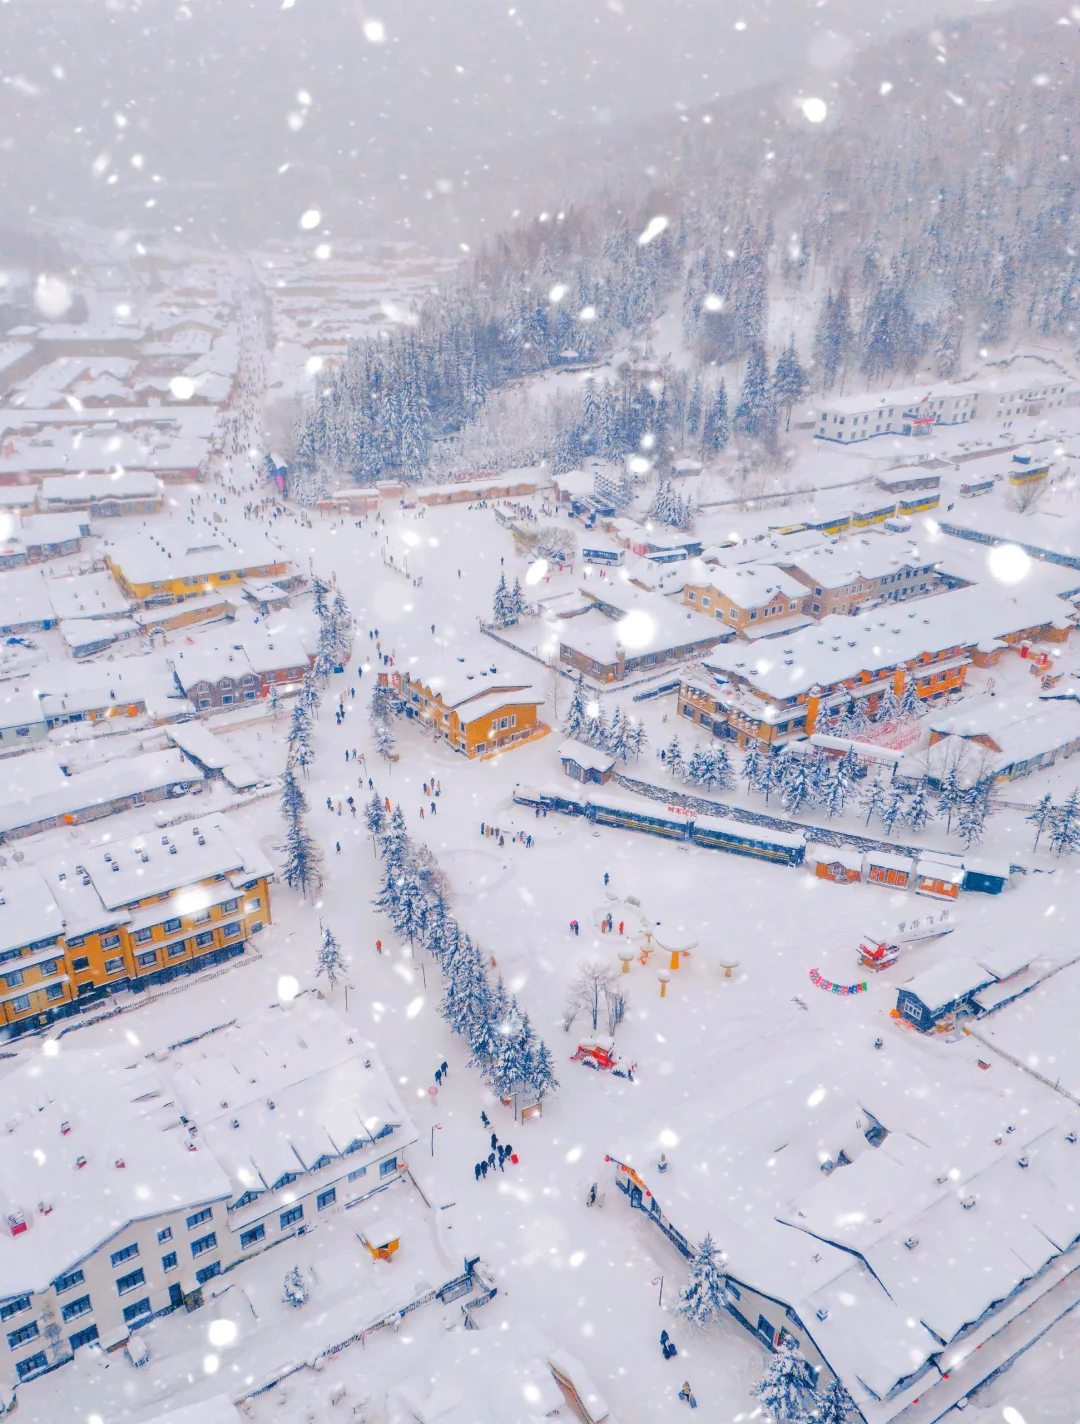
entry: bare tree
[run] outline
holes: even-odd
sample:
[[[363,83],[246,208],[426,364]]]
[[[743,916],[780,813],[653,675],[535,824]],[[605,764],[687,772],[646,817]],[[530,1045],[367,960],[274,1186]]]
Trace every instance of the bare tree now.
[[[625,991],[619,988],[616,981],[614,985],[605,991],[605,1001],[607,1012],[608,1034],[613,1037],[617,1028],[624,1018],[628,1005],[628,997]]]
[[[576,1005],[575,1012],[583,1010],[590,1016],[593,1031],[597,1031],[601,1000],[607,998],[616,987],[616,973],[612,968],[595,960],[582,965],[570,987],[567,1005],[567,1012],[571,1005]]]

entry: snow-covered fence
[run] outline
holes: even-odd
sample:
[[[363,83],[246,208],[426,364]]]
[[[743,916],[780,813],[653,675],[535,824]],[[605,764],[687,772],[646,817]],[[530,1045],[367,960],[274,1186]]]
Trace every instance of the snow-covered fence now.
[[[477,1271],[479,1257],[465,1260],[463,1273],[440,1286],[430,1290],[406,1304],[389,1312],[385,1316],[342,1340],[317,1353],[309,1359],[289,1366],[273,1377],[234,1401],[238,1405],[267,1393],[291,1376],[305,1370],[321,1370],[325,1364],[356,1343],[364,1344],[367,1337],[387,1327],[396,1328],[408,1314],[436,1300],[445,1305],[468,1293],[477,1284],[481,1289],[480,1295],[469,1301],[463,1309],[471,1309],[487,1303],[497,1294],[498,1287]]]
[[[678,691],[681,685],[680,679],[675,680],[633,695],[632,700],[638,702],[654,699]]]

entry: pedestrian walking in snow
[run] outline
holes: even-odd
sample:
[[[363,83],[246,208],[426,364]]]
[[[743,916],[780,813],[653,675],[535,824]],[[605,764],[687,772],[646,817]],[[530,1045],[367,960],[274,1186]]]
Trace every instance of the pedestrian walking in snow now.
[[[498,1150],[498,1167],[501,1172],[505,1172],[505,1154],[503,1149],[501,1146]]]
[[[498,1145],[497,1133],[492,1132],[490,1140],[490,1146],[491,1150],[495,1150]]]
[[[441,1069],[436,1069],[435,1071],[434,1078],[436,1086],[440,1086],[442,1077]]]
[[[483,1179],[486,1180],[489,1168],[487,1160],[485,1160],[479,1164]]]
[[[493,1151],[489,1153],[487,1161],[490,1170],[494,1171],[495,1167],[495,1153]]]
[[[434,800],[430,801],[430,812],[432,815],[436,814],[436,804]]]
[[[481,1167],[479,1163],[477,1163],[474,1168],[475,1181],[479,1182],[481,1178]]]
[[[604,872],[604,882],[605,888],[609,883],[610,876],[608,872]]]
[[[482,1111],[480,1116],[481,1116],[482,1123],[485,1128],[490,1127],[490,1121],[487,1116],[486,1111]]]
[[[443,1079],[445,1080],[448,1075],[448,1067],[447,1062],[443,1061],[440,1066]]]
[[[422,804],[419,809],[421,819],[425,819],[425,810]]]
[[[591,1185],[586,1202],[587,1207],[591,1207],[595,1205],[597,1200],[597,1183],[595,1182]]]
[[[341,850],[340,842],[336,840],[335,845],[335,849],[336,853],[340,854]]]
[[[380,939],[376,939],[375,945],[377,952],[380,956],[382,953],[382,944]]]
[[[570,927],[575,936],[578,936],[579,932],[579,925],[577,919],[570,920]]]
[[[692,1409],[696,1409],[697,1403],[690,1387],[689,1381],[684,1381],[683,1385],[678,1395],[678,1398],[688,1403]]]

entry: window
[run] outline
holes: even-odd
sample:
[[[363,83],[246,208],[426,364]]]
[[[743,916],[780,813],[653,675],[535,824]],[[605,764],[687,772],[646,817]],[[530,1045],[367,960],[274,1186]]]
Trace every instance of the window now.
[[[69,1345],[73,1351],[82,1346],[96,1341],[100,1335],[96,1324],[92,1324],[72,1334],[69,1338]]]
[[[734,1299],[741,1299],[741,1293],[737,1286],[729,1279],[727,1282],[727,1291]]]
[[[289,1226],[299,1221],[303,1218],[303,1205],[299,1204],[280,1214],[280,1229],[284,1230]]]
[[[183,956],[186,949],[185,941],[182,940],[171,944],[167,948],[167,957],[171,959]]]
[[[16,1364],[17,1372],[20,1379],[24,1379],[39,1369],[44,1369],[48,1363],[44,1352],[40,1351]]]
[[[124,1276],[117,1278],[116,1283],[118,1294],[124,1294],[146,1283],[143,1268],[138,1269]]]
[[[211,911],[208,909],[204,909],[192,914],[192,924],[200,924],[205,923],[211,919]]]
[[[251,1229],[240,1234],[240,1243],[241,1249],[246,1249],[265,1239],[265,1225],[261,1223]]]
[[[71,1301],[62,1307],[62,1318],[65,1323],[87,1313],[92,1310],[91,1297],[87,1294]]]
[[[29,995],[21,995],[10,1001],[11,1005],[12,1011],[16,1013],[22,1013],[28,1011],[30,1007]]]
[[[111,1264],[114,1268],[122,1263],[139,1255],[139,1248],[137,1243],[132,1243],[112,1253],[110,1258]]]
[[[171,1227],[167,1227],[157,1232],[157,1242],[161,1244],[171,1240],[173,1236],[173,1232]]]
[[[163,1273],[177,1268],[178,1264],[178,1255],[175,1250],[162,1256],[161,1261]]]
[[[317,1209],[322,1210],[334,1204],[336,1200],[336,1188],[331,1187],[318,1195],[316,1201]]]
[[[23,1344],[38,1337],[39,1333],[39,1328],[36,1321],[31,1321],[8,1334],[9,1347],[14,1350]]]
[[[212,1232],[205,1236],[191,1241],[191,1253],[194,1258],[216,1248],[216,1232]]]
[[[29,727],[21,727],[16,729],[16,737],[29,737]]]
[[[235,922],[224,926],[224,938],[229,939],[234,938],[240,935],[242,931],[242,926]]]
[[[43,978],[52,976],[58,972],[59,964],[58,960],[53,960],[41,964],[39,967],[39,975]]]
[[[45,993],[46,1000],[51,1001],[58,1001],[64,998],[64,989],[62,984],[47,986]]]
[[[59,1294],[83,1282],[85,1278],[83,1269],[76,1269],[57,1278],[54,1283],[55,1289]]]
[[[110,975],[121,972],[124,967],[124,960],[122,956],[117,956],[105,960],[104,964],[105,972]]]
[[[202,1209],[190,1216],[186,1220],[186,1226],[190,1230],[212,1218],[212,1207],[207,1207]]]
[[[72,962],[72,968],[75,973],[86,971],[89,967],[89,960],[88,956],[78,956]]]
[[[169,933],[181,930],[182,922],[180,918],[172,918],[164,921],[163,928],[165,932]]]
[[[245,1192],[228,1206],[230,1211],[238,1209],[257,1199],[259,1193],[250,1190]]]
[[[261,901],[258,897],[249,900],[245,903],[244,910],[246,914],[258,912],[261,908]]]
[[[201,933],[195,937],[194,943],[197,949],[213,945],[213,931]]]
[[[7,988],[14,988],[20,986],[24,981],[24,973],[21,971],[13,971],[6,976]]]
[[[156,965],[157,959],[157,954],[155,950],[142,953],[136,956],[136,963],[141,968],[150,968]]]
[[[120,943],[119,935],[112,934],[100,937],[100,947],[104,950],[119,947]]]
[[[130,1324],[144,1316],[149,1316],[151,1312],[149,1297],[144,1297],[123,1309],[123,1316],[125,1323]]]
[[[140,944],[149,941],[152,937],[152,928],[143,928],[136,931],[134,937],[135,943]]]
[[[367,1171],[366,1167],[362,1167],[353,1171],[348,1174],[348,1180],[353,1181],[365,1176]]]
[[[239,909],[239,899],[234,899],[223,902],[220,908],[223,915],[234,913]]]
[[[220,1274],[221,1270],[220,1262],[216,1261],[196,1272],[196,1280],[200,1286],[208,1280]]]
[[[6,1321],[16,1314],[31,1307],[31,1296],[23,1296],[10,1301],[0,1307],[0,1321]]]
[[[386,1177],[397,1170],[397,1162],[396,1158],[388,1159],[379,1164],[379,1168],[380,1178]]]

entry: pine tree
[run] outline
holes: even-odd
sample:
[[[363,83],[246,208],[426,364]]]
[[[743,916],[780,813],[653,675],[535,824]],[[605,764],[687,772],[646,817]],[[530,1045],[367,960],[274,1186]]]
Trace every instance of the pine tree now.
[[[981,842],[987,813],[989,808],[989,783],[981,782],[964,793],[960,806],[958,820],[958,835],[965,849],[969,849]]]
[[[685,435],[690,439],[697,435],[701,425],[702,413],[702,388],[700,376],[694,382],[686,408],[685,427]]]
[[[903,825],[906,819],[904,794],[898,789],[894,789],[886,798],[878,813],[887,838],[891,838],[895,827]]]
[[[501,574],[493,599],[493,622],[496,627],[504,627],[517,620],[511,611],[510,595],[506,585],[505,575]]]
[[[696,1248],[690,1260],[690,1279],[679,1295],[676,1307],[678,1314],[693,1328],[702,1328],[709,1325],[726,1310],[726,1295],[723,1269],[718,1258],[718,1248],[709,1233]]]
[[[589,745],[601,750],[606,748],[610,733],[609,725],[606,710],[603,706],[598,704],[596,714],[588,719],[586,726],[586,739]]]
[[[313,601],[313,610],[317,618],[321,620],[327,616],[330,608],[329,596],[330,586],[317,575],[313,574],[312,579]]]
[[[846,1424],[855,1410],[855,1405],[843,1383],[835,1378],[819,1396],[814,1408],[813,1418],[816,1424]]]
[[[309,1288],[298,1266],[294,1266],[285,1276],[283,1286],[283,1302],[293,1307],[299,1307],[306,1303],[309,1296]]]
[[[775,412],[771,403],[768,367],[763,348],[756,347],[749,353],[746,372],[740,398],[734,414],[734,429],[751,438],[769,439],[775,426]]]
[[[709,789],[730,790],[735,786],[735,775],[727,753],[723,746],[714,743],[707,750],[707,778],[704,783]]]
[[[374,840],[380,836],[385,828],[386,820],[383,800],[375,790],[365,805],[365,823]]]
[[[877,776],[869,779],[859,799],[861,808],[866,811],[865,825],[868,826],[875,815],[879,815],[886,799],[886,794]]]
[[[1050,826],[1049,842],[1051,849],[1060,855],[1064,851],[1075,851],[1080,848],[1080,794],[1074,789],[1060,806],[1055,810]]]
[[[847,738],[852,739],[866,734],[871,728],[871,724],[866,714],[864,701],[851,698],[842,721],[842,735]]]
[[[938,798],[938,813],[945,818],[947,834],[951,832],[951,822],[962,802],[964,793],[960,785],[957,763],[952,763],[941,782]]]
[[[741,773],[747,784],[747,789],[756,791],[761,789],[760,785],[763,769],[763,760],[759,743],[755,740],[750,746],[743,759]]]
[[[924,776],[917,783],[906,813],[906,821],[913,832],[920,832],[936,817],[931,798],[928,781]]]
[[[287,821],[295,821],[309,810],[306,798],[296,778],[292,757],[287,760],[281,781],[282,792],[280,807]]]
[[[609,727],[605,744],[605,750],[619,761],[626,762],[631,758],[633,741],[631,724],[620,708],[617,707]]]
[[[896,696],[891,682],[879,699],[874,721],[883,724],[898,723],[903,717],[900,700]]]
[[[648,743],[647,735],[642,721],[625,718],[624,723],[629,756],[630,760],[638,760]]]
[[[537,1039],[528,1061],[528,1068],[525,1080],[525,1087],[533,1101],[540,1101],[550,1092],[555,1091],[559,1085],[554,1073],[553,1061],[551,1053],[544,1041]]]
[[[486,977],[479,950],[469,937],[464,936],[447,974],[447,987],[439,1010],[452,1029],[472,1044],[490,1018],[491,990]]]
[[[306,895],[311,891],[317,891],[322,884],[321,869],[322,857],[318,846],[304,828],[302,820],[297,818],[287,827],[285,845],[285,860],[282,873],[289,887]]]
[[[828,295],[820,313],[814,344],[814,361],[820,375],[822,390],[830,390],[836,383],[848,360],[854,345],[854,336],[850,323],[850,301],[845,278],[837,296]]]
[[[514,584],[508,595],[510,612],[514,621],[528,613],[528,609],[519,578],[515,578]]]
[[[1052,802],[1051,796],[1048,791],[1038,803],[1032,812],[1025,817],[1026,821],[1034,825],[1036,829],[1034,848],[1037,848],[1041,836],[1053,825],[1056,809]]]
[[[772,398],[775,407],[785,412],[786,421],[785,430],[790,432],[791,410],[804,399],[809,388],[809,380],[798,359],[793,333],[789,345],[778,358],[773,375]]]
[[[705,751],[701,747],[696,747],[684,769],[684,779],[691,785],[702,787],[706,786],[709,767]]]
[[[924,710],[922,700],[919,696],[914,678],[908,677],[903,692],[899,701],[899,711],[901,718],[909,721],[916,720],[922,716]]]
[[[683,759],[679,739],[676,733],[667,748],[660,754],[660,758],[663,762],[667,771],[673,778],[681,779],[682,775]]]
[[[322,928],[322,935],[318,958],[316,977],[326,974],[331,990],[344,975],[347,966],[340,952],[340,948],[330,928],[327,926]]]
[[[562,729],[565,736],[574,740],[584,741],[588,718],[583,680],[579,677],[576,681]]]
[[[799,1352],[797,1344],[791,1336],[785,1333],[781,1338],[764,1377],[754,1392],[764,1411],[778,1424],[810,1424],[814,1418],[818,1400],[813,1371]]]
[[[811,795],[811,781],[809,760],[806,756],[791,754],[786,760],[782,772],[781,795],[783,807],[787,815],[797,816]]]
[[[731,428],[726,383],[722,378],[709,407],[702,430],[702,438],[701,449],[703,458],[707,459],[725,449],[730,440]]]

